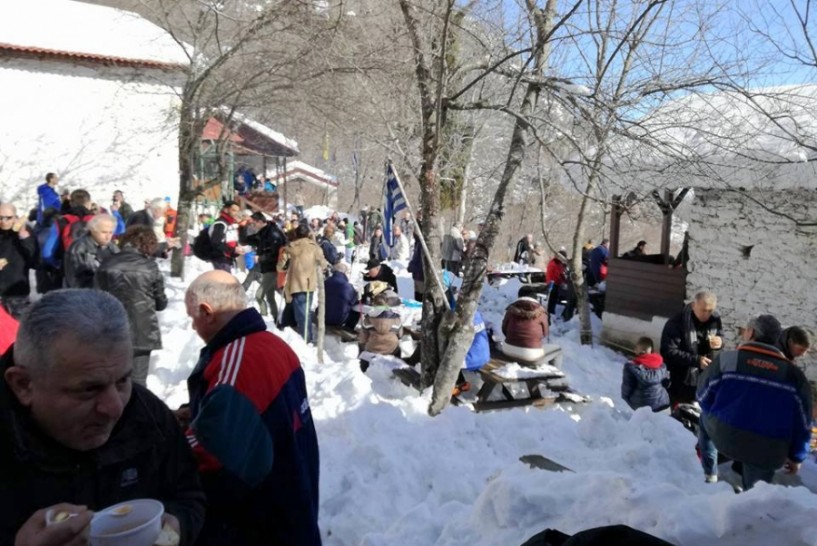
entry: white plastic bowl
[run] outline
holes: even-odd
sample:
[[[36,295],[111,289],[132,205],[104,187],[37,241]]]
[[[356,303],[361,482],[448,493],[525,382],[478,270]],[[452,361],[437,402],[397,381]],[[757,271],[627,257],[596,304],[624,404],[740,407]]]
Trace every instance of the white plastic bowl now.
[[[95,514],[91,524],[90,541],[90,546],[152,546],[161,533],[161,522],[164,511],[164,507],[161,502],[151,499],[136,499],[117,504],[107,508]],[[128,506],[132,509],[126,515],[117,515],[116,510],[124,506]]]

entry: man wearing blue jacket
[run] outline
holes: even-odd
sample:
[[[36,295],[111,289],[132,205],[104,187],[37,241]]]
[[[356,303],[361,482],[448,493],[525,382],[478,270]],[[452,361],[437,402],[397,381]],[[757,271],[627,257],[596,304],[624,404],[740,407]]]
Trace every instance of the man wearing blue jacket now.
[[[62,202],[60,197],[56,190],[59,179],[55,173],[48,173],[46,176],[46,182],[37,187],[38,198],[37,223],[42,225],[45,213],[50,209],[55,212],[59,212],[61,208]]]
[[[780,322],[772,315],[762,315],[749,321],[742,334],[744,342],[736,350],[719,353],[705,369],[698,383],[697,397],[702,409],[699,436],[703,466],[707,482],[717,482],[717,451],[743,464],[743,489],[748,490],[758,481],[771,482],[777,469],[784,466],[789,473],[797,473],[808,453],[811,430],[812,401],[810,388],[802,371],[789,360],[774,344],[781,334]]]
[[[185,301],[194,329],[206,344],[188,381],[191,422],[186,434],[195,455],[208,503],[204,527],[197,546],[321,546],[318,524],[319,458],[317,437],[306,391],[305,376],[298,357],[282,339],[267,331],[263,318],[255,309],[246,307],[246,295],[241,284],[227,272],[216,270],[201,274],[188,288]]]
[[[349,268],[344,262],[333,265],[333,274],[324,282],[326,307],[325,314],[325,325],[342,327],[350,330],[354,330],[360,318],[360,313],[355,311],[354,307],[360,302],[357,292],[348,279]]]

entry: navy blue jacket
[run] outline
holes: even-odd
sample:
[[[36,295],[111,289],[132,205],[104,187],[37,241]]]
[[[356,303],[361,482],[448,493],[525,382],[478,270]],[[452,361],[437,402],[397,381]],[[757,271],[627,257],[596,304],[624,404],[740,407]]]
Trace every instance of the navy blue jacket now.
[[[669,373],[660,354],[654,353],[649,353],[638,356],[624,365],[621,389],[621,396],[633,410],[643,407],[649,407],[655,412],[665,409],[670,406],[669,394],[666,388],[669,381]]]
[[[285,342],[266,330],[266,325],[256,310],[248,309],[239,313],[202,349],[199,362],[188,380],[192,423],[186,435],[197,457],[208,504],[205,524],[198,545],[267,546],[320,546],[321,540],[318,524],[319,454],[316,434],[307,396],[304,373],[297,356]]]
[[[336,271],[329,278],[325,280],[325,298],[326,302],[325,321],[326,325],[339,326],[343,325],[354,310],[354,306],[358,304],[359,299],[356,291],[349,281],[344,273]]]
[[[601,282],[601,268],[602,264],[606,264],[608,262],[609,252],[608,248],[602,245],[599,245],[590,252],[589,257],[589,282],[591,286]]]
[[[776,469],[781,467],[787,458],[801,463],[808,455],[811,432],[812,400],[810,387],[803,372],[783,355],[776,347],[756,342],[742,344],[736,351],[726,351],[718,354],[703,372],[698,384],[697,397],[702,409],[703,424],[718,450],[733,459],[764,469]]]

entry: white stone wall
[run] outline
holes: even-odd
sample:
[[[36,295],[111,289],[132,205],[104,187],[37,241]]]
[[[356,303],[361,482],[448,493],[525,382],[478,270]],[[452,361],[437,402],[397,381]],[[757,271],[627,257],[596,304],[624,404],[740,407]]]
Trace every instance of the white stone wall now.
[[[694,202],[689,210],[690,259],[687,293],[690,297],[703,288],[716,292],[728,345],[733,345],[737,337],[737,327],[744,325],[750,317],[765,313],[775,314],[784,326],[799,325],[814,328],[817,324],[817,227],[798,227],[789,219],[766,210],[764,206],[792,216],[817,221],[817,190],[754,191],[749,195],[763,205],[737,193],[696,189]],[[752,245],[748,258],[744,255]]]
[[[87,188],[102,207],[109,204],[113,189],[122,189],[134,209],[140,209],[145,198],[171,196],[176,202],[178,193],[178,95],[179,75],[156,70],[142,70],[25,59],[4,61],[0,68],[0,87],[2,94],[3,122],[0,126],[0,200],[10,200],[25,210],[36,205],[36,187],[42,183],[47,172],[57,172],[61,177],[60,189]]]

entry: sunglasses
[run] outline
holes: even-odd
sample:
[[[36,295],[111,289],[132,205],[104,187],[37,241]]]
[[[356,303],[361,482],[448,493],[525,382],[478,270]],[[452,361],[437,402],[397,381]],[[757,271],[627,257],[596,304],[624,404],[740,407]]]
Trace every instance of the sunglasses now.
[[[15,217],[13,216],[0,216],[0,221],[7,221],[15,219]]]

